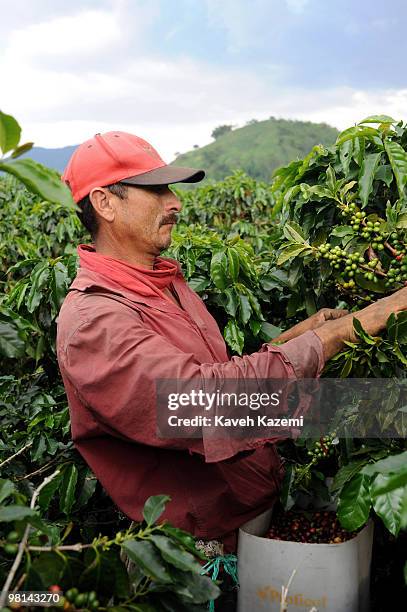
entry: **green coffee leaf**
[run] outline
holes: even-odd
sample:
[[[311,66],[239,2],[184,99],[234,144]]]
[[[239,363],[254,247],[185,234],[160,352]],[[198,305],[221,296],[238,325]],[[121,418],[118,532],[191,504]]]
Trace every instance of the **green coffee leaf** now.
[[[373,115],[368,117],[359,123],[358,125],[362,125],[368,123],[373,123],[380,124],[384,123],[391,124],[395,124],[396,122],[392,117],[385,115]]]
[[[374,479],[371,485],[371,495],[373,502],[373,506],[376,513],[383,521],[386,527],[394,537],[398,535],[401,525],[402,503],[403,503],[404,487],[388,490],[389,484],[391,480],[391,476],[386,476],[379,473]],[[383,489],[388,491],[384,493],[378,493]]]
[[[24,158],[14,161],[0,161],[0,170],[13,175],[18,179],[26,186],[28,190],[38,195],[48,201],[61,204],[73,210],[75,207],[71,194],[68,188],[60,179],[55,172],[32,160]]]
[[[28,311],[31,313],[39,306],[48,282],[49,278],[50,269],[48,261],[40,261],[34,268],[30,277],[31,285],[26,304]]]
[[[129,558],[135,562],[142,570],[145,575],[158,582],[165,583],[171,583],[172,579],[163,562],[160,554],[152,543],[152,542],[144,540],[144,541],[127,540],[122,545]]]
[[[50,270],[50,277],[49,284],[50,294],[51,310],[54,317],[56,316],[66,296],[70,281],[66,267],[61,262],[57,262]]]
[[[26,344],[20,331],[13,321],[4,321],[0,320],[0,355],[9,358],[17,358],[24,355]]]
[[[63,476],[62,474],[59,474],[51,480],[41,491],[39,495],[38,502],[39,505],[42,510],[46,510],[48,508],[51,501],[55,494],[59,490]]]
[[[361,323],[358,319],[354,317],[353,320],[353,325],[356,336],[361,340],[367,344],[371,345],[375,345],[376,343],[375,339],[366,332],[363,328]]]
[[[174,589],[181,595],[188,598],[188,594],[191,603],[198,604],[202,604],[215,599],[219,596],[220,590],[211,578],[190,572],[183,575],[179,572],[177,575],[177,582],[182,584],[184,588],[182,589]]]
[[[184,550],[175,544],[167,537],[163,535],[152,535],[150,539],[159,550],[162,556],[167,562],[184,571],[194,571],[199,573],[201,566],[192,554]]]
[[[235,248],[231,247],[227,249],[228,266],[228,270],[230,278],[234,281],[238,280],[240,264],[239,259],[239,255]]]
[[[241,356],[244,344],[244,334],[237,323],[235,319],[230,319],[224,329],[224,337],[227,343],[233,351]]]
[[[283,233],[287,240],[291,242],[302,244],[306,244],[305,237],[301,228],[297,223],[291,221],[290,223],[286,223],[283,228]]]
[[[30,150],[31,150],[34,144],[33,142],[28,142],[22,145],[21,145],[14,149],[11,155],[11,159],[15,159],[26,153]]]
[[[21,128],[15,118],[0,111],[0,149],[2,152],[4,154],[11,150],[16,148],[20,140],[21,132]]]
[[[373,463],[370,463],[363,468],[363,473],[368,476],[373,476],[376,474],[388,475],[389,474],[399,473],[407,469],[407,451],[398,454],[390,455],[387,457]]]
[[[75,464],[70,464],[64,472],[61,484],[60,493],[60,509],[64,514],[69,515],[71,511],[73,504],[75,500],[75,493],[76,485],[78,478],[78,470]]]
[[[13,482],[7,479],[0,479],[0,503],[2,502],[10,496],[15,490],[15,486]]]
[[[277,260],[277,265],[280,266],[284,264],[287,261],[293,258],[310,249],[309,247],[303,244],[296,244],[294,243],[284,248],[281,252]]]
[[[196,556],[203,559],[207,558],[199,551],[197,549],[195,545],[195,539],[187,532],[173,526],[167,523],[162,526],[162,531],[169,536],[175,540],[184,548],[185,548],[191,552]]]
[[[358,126],[353,127],[349,128],[340,133],[337,139],[336,144],[341,145],[348,140],[352,140],[359,139],[360,137],[372,139],[374,137],[380,137],[380,132],[376,129],[368,127]]]
[[[376,171],[381,158],[381,153],[372,153],[366,155],[363,160],[359,175],[359,194],[362,204],[362,208],[367,206],[373,187],[373,182],[375,178]]]
[[[28,507],[14,504],[3,507],[0,508],[0,522],[8,522],[21,520],[36,515],[35,510]]]
[[[227,280],[227,259],[226,255],[224,251],[219,251],[214,253],[211,260],[210,269],[210,274],[213,281],[216,287],[220,289],[225,289],[228,283]]]
[[[238,296],[239,302],[239,318],[243,325],[247,325],[245,324],[249,321],[252,311],[252,310],[248,296],[243,294],[239,294]]]
[[[349,482],[363,467],[367,463],[368,459],[366,458],[351,462],[343,466],[339,469],[334,478],[331,488],[331,492],[336,492],[341,490],[347,482]]]
[[[223,291],[222,296],[222,300],[226,313],[232,317],[235,318],[238,305],[238,300],[235,289],[228,287]]]
[[[364,525],[369,516],[371,506],[370,489],[369,491],[370,478],[364,474],[358,473],[349,481],[345,484],[340,494],[337,514],[340,522],[343,527],[350,531],[358,529]]]
[[[404,198],[406,195],[405,189],[407,181],[407,152],[397,142],[386,140],[384,142],[384,147],[394,174],[396,181],[400,198]]]
[[[143,511],[143,515],[144,519],[149,526],[155,523],[165,510],[166,503],[172,499],[167,495],[158,495],[149,497],[145,503]]]

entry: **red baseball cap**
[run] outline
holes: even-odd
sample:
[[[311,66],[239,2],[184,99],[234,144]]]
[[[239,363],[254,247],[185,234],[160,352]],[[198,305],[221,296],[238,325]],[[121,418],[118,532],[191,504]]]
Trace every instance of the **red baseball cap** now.
[[[181,182],[191,183],[201,181],[205,175],[205,171],[192,168],[170,166],[165,163],[154,148],[146,141],[139,137],[125,132],[117,131],[113,131],[102,134],[97,134],[79,146],[72,155],[62,176],[62,180],[70,187],[74,201],[78,202],[90,193],[93,188],[120,182],[133,185],[146,186],[166,185]]]

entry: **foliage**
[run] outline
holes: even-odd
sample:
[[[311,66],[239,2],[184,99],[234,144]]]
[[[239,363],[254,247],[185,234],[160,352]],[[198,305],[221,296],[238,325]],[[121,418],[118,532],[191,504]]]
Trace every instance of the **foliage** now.
[[[27,191],[12,175],[0,178],[0,407],[2,426],[0,433],[0,540],[0,572],[4,581],[16,553],[10,553],[16,531],[21,543],[26,525],[30,525],[28,546],[16,580],[24,575],[27,588],[46,588],[57,581],[65,588],[80,586],[86,591],[93,589],[106,607],[139,610],[199,610],[217,591],[192,570],[193,539],[169,526],[156,524],[165,498],[146,502],[144,521],[130,529],[129,521],[114,507],[70,441],[68,408],[55,357],[56,317],[68,287],[77,272],[76,244],[89,241],[73,209]],[[270,186],[238,172],[221,183],[178,192],[185,206],[169,253],[180,261],[190,286],[199,293],[220,326],[232,355],[254,351],[285,329],[324,306],[355,308],[401,286],[405,269],[405,157],[406,139],[404,127],[382,117],[378,129],[366,122],[341,134],[334,148],[315,147],[308,156],[278,171]],[[400,439],[353,440],[332,435],[328,439],[287,441],[279,446],[287,467],[282,499],[284,506],[339,503],[338,515],[345,527],[355,529],[374,511],[395,536],[405,524],[405,442]],[[326,376],[405,377],[407,329],[405,314],[389,318],[386,332],[379,338],[370,337],[359,325],[355,329],[359,343],[351,343],[327,365]],[[135,563],[132,593],[120,555],[123,549]],[[101,572],[115,579],[114,601],[107,600],[109,590],[100,581]],[[57,469],[58,473],[40,492],[33,509],[29,503],[44,478]],[[348,274],[354,264],[380,281]],[[382,287],[379,271],[386,274],[389,285]],[[236,131],[218,140],[234,137]],[[60,548],[79,545],[75,550]],[[90,567],[80,579],[84,566]]]
[[[407,527],[407,451],[396,455],[392,455],[372,463],[359,463],[357,471],[349,468],[349,464],[340,469],[335,477],[334,488],[339,494],[338,516],[345,529],[352,530],[360,528],[366,521],[372,508],[383,521],[390,533],[397,536],[401,527]]]
[[[315,146],[303,160],[298,160],[275,172],[272,187],[276,200],[273,216],[278,216],[283,225],[275,271],[287,275],[296,273],[300,283],[291,287],[287,305],[287,316],[299,311],[310,313],[324,306],[345,308],[356,310],[400,288],[407,281],[406,234],[407,131],[405,126],[386,116],[369,118],[339,135],[335,146],[329,147]],[[282,447],[288,466],[282,498],[284,505],[317,503],[326,505],[335,501],[340,491],[338,515],[344,527],[351,530],[361,526],[367,520],[372,507],[392,534],[397,534],[402,524],[400,495],[406,495],[407,487],[379,495],[380,473],[377,480],[361,471],[364,465],[375,460],[393,461],[393,455],[405,449],[405,443],[400,439],[365,440],[339,439],[328,449],[326,439],[315,440],[298,440],[296,444],[287,443]],[[407,335],[406,330],[407,315],[403,313],[389,318],[386,329],[380,337],[371,337],[356,320],[354,332],[359,342],[348,343],[345,349],[331,360],[325,370],[325,377],[405,377]],[[387,412],[384,406],[380,413],[356,415],[367,424],[373,419],[377,419],[383,431],[396,427],[394,411]],[[356,416],[345,409],[337,417],[343,423]],[[350,478],[344,488],[338,486],[346,474]],[[330,491],[329,478],[334,476],[334,487]]]
[[[232,131],[233,126],[231,125],[221,125],[213,129],[211,136],[211,137],[215,139],[215,140],[227,133],[231,131]]]
[[[17,490],[12,480],[0,479],[0,521],[5,524],[0,537],[3,551],[0,555],[15,555],[19,547],[25,549],[24,571],[19,582],[21,590],[47,590],[52,585],[57,585],[68,595],[70,588],[86,593],[95,590],[100,605],[109,610],[163,611],[206,610],[205,604],[219,595],[219,590],[209,577],[201,575],[202,566],[199,561],[204,559],[195,547],[194,539],[187,533],[164,523],[157,522],[170,498],[163,495],[149,498],[145,503],[142,523],[137,523],[111,537],[99,535],[89,544],[65,544],[72,529],[72,523],[64,524],[61,520],[43,521],[40,510],[49,504],[56,492],[60,490],[61,511],[70,517],[78,473],[75,464],[62,472],[57,471],[42,490],[38,509],[27,505],[27,497]],[[75,600],[75,608],[94,609],[91,602]],[[123,553],[133,563],[128,573],[125,565]],[[26,529],[27,525],[33,526],[35,530]]]
[[[16,176],[31,191],[39,196],[52,202],[56,202],[69,207],[73,206],[72,198],[68,188],[61,181],[59,175],[55,172],[30,159],[20,159],[16,161],[22,154],[30,150],[32,146],[31,142],[20,145],[21,128],[15,118],[0,111],[0,152],[3,154],[0,158],[0,172],[4,172]]]
[[[334,307],[340,304],[350,309],[360,308],[402,287],[407,281],[407,247],[406,243],[407,213],[406,187],[407,179],[407,127],[385,116],[367,118],[360,124],[341,133],[335,146],[328,148],[317,146],[304,158],[276,171],[272,187],[278,201],[273,213],[281,209],[281,219],[284,225],[277,266],[291,272],[294,267],[307,286],[300,283],[290,297],[291,304],[297,309],[305,308],[308,313],[325,305]],[[362,349],[352,346],[338,357],[330,369],[331,374],[366,376],[373,371],[376,375],[390,376],[397,368],[404,369],[407,362],[390,322],[387,335],[382,342],[363,335],[364,345]],[[377,122],[378,128],[370,127]],[[389,358],[393,352],[395,359]]]
[[[338,133],[336,129],[324,124],[270,118],[267,120],[255,122],[224,134],[211,144],[178,156],[173,164],[177,166],[187,166],[201,168],[205,170],[209,180],[219,181],[231,174],[237,169],[242,170],[255,179],[269,182],[272,171],[284,164],[303,156],[316,144],[330,145],[334,142]]]
[[[189,226],[193,224],[202,226],[201,232],[211,228],[219,234],[229,238],[238,236],[251,244],[256,251],[265,253],[272,249],[276,233],[276,227],[269,217],[269,213],[274,204],[274,198],[269,185],[255,180],[244,173],[238,171],[221,182],[208,184],[189,191],[175,190],[182,201],[182,209],[179,220]]]
[[[254,251],[250,244],[237,237],[224,240],[215,232],[210,233],[196,226],[191,228],[184,228],[181,232],[174,234],[173,243],[169,254],[181,262],[188,283],[203,299],[223,332],[226,341],[231,350],[238,354],[256,347],[260,340],[268,341],[277,335],[281,330],[267,322],[265,314],[269,304],[268,289],[261,264],[256,262]]]

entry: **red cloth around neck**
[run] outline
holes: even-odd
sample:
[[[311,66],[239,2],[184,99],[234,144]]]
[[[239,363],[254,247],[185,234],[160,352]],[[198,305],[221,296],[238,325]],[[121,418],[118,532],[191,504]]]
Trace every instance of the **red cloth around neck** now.
[[[159,257],[155,259],[154,269],[143,268],[112,257],[103,255],[95,251],[94,247],[91,245],[80,244],[77,250],[79,255],[80,267],[96,272],[105,276],[127,289],[131,290],[140,295],[146,297],[157,296],[161,298],[170,299],[163,291],[175,278],[180,271],[179,266],[175,261]]]

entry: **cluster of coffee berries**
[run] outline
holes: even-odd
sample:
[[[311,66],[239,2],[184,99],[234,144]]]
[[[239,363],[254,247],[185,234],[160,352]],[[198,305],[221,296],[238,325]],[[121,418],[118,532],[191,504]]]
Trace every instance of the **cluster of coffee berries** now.
[[[390,241],[388,243],[388,248],[391,249],[391,253],[392,257],[390,265],[387,272],[387,276],[386,287],[392,287],[396,283],[406,283],[407,279],[407,253],[406,244],[402,240],[398,240],[396,236]]]
[[[361,224],[364,224],[365,217],[367,216],[365,212],[359,210],[354,202],[344,206],[341,212],[341,217],[348,218],[348,222],[355,231],[359,231]]]
[[[338,246],[332,246],[328,243],[318,246],[318,252],[319,254],[330,262],[334,270],[337,270],[342,288],[349,290],[350,294],[356,292],[356,283],[354,279],[357,271],[364,276],[367,280],[371,280],[378,283],[377,271],[381,272],[378,258],[375,258],[371,261],[367,262],[360,252],[350,253]],[[316,257],[318,260],[318,255]]]
[[[329,511],[324,511],[312,513],[291,510],[289,511],[276,514],[272,519],[272,523],[266,537],[270,539],[299,542],[302,543],[325,543],[338,544],[353,538],[357,532],[349,532],[342,528],[336,516],[335,512]]]
[[[381,280],[387,289],[397,289],[407,282],[407,246],[399,233],[395,232],[389,234],[384,221],[371,221],[366,218],[366,213],[355,209],[356,205],[352,202],[342,212],[343,216],[351,215],[352,227],[355,231],[361,229],[361,237],[370,241],[370,245],[365,253],[357,251],[353,252],[348,251],[338,245],[334,246],[329,243],[319,245],[314,251],[316,260],[323,258],[329,262],[335,274],[337,288],[346,292],[359,306],[363,306],[365,301],[375,300],[375,296],[361,285],[361,280],[364,279],[377,285]]]
[[[364,263],[364,258],[358,253],[351,254],[342,249],[338,246],[332,246],[328,243],[319,246],[316,255],[316,259],[323,258],[328,260],[331,264],[334,270],[339,270],[343,269],[341,276],[345,281],[341,285],[346,289],[352,289],[356,286],[353,277],[357,268],[357,262]]]
[[[366,213],[358,209],[354,202],[347,205],[342,209],[341,216],[344,217],[348,217],[348,222],[354,231],[359,232],[363,238],[367,239],[371,238],[380,242],[386,237],[386,226],[384,221],[374,220],[369,219]]]
[[[378,282],[378,278],[375,273],[379,266],[381,268],[379,260],[377,257],[372,259],[367,263],[367,267],[370,268],[370,271],[365,271],[364,273],[364,277],[368,280],[370,280],[377,283]]]
[[[376,221],[367,221],[365,225],[362,229],[361,236],[366,240],[370,239],[371,241],[372,247],[380,251],[384,249],[383,241],[386,239],[388,233],[384,228],[383,223]]]
[[[76,610],[80,609],[85,610],[95,610],[99,609],[99,602],[97,599],[97,595],[95,591],[85,592],[80,592],[75,586],[66,592],[64,596],[65,601],[63,606],[64,610]]]
[[[325,436],[321,437],[319,441],[315,442],[312,448],[308,449],[307,454],[312,464],[316,463],[322,459],[326,458],[334,454],[334,447],[338,442],[338,438],[336,437],[336,433],[332,433]]]
[[[17,553],[18,549],[18,543],[20,539],[20,537],[17,531],[10,531],[7,536],[6,538],[6,542],[3,546],[3,548],[4,552],[8,555],[13,556]]]

